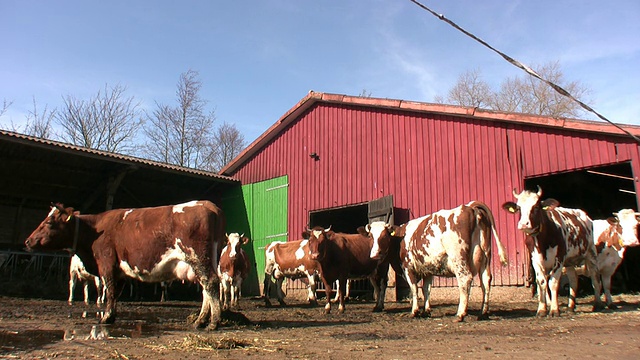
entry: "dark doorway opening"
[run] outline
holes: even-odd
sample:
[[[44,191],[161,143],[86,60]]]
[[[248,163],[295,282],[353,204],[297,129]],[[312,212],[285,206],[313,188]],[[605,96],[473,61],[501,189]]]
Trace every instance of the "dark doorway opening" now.
[[[358,227],[366,225],[368,222],[368,208],[367,203],[355,205],[314,211],[309,212],[309,228],[313,228],[315,226],[320,226],[326,228],[330,226],[332,231],[347,233],[356,233]]]
[[[542,187],[543,198],[553,198],[559,201],[562,207],[583,209],[593,220],[610,218],[613,213],[625,208],[638,210],[635,188],[635,180],[630,162],[624,162],[603,166],[563,173],[525,179],[525,189],[536,191],[538,186]],[[612,280],[612,293],[635,291],[640,291],[640,248],[628,248],[621,264],[618,268]],[[588,289],[582,288],[589,293],[593,293]]]

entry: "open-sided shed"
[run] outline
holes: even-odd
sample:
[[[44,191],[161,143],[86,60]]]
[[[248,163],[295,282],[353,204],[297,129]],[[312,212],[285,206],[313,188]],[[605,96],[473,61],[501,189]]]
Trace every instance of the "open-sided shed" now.
[[[525,285],[528,263],[522,235],[516,228],[517,218],[501,210],[501,203],[513,199],[512,190],[541,186],[545,196],[557,198],[564,206],[584,208],[593,218],[604,218],[622,208],[638,209],[637,177],[640,172],[639,144],[624,132],[608,123],[497,112],[465,107],[314,92],[310,92],[220,172],[238,179],[244,184],[231,198],[245,212],[254,244],[259,273],[264,246],[270,241],[296,239],[308,226],[323,225],[341,231],[351,231],[373,219],[384,219],[398,224],[435,211],[475,200],[485,201],[495,213],[499,235],[508,248],[510,260],[509,267],[501,268],[494,257],[494,283],[498,285]],[[624,126],[633,134],[640,135],[640,126]],[[441,280],[438,285],[453,284],[451,280]]]
[[[6,282],[14,275],[28,270],[27,279],[33,274],[35,279],[48,279],[53,275],[68,278],[68,254],[60,253],[27,254],[23,251],[25,239],[47,215],[51,202],[60,202],[75,208],[83,213],[97,213],[113,208],[144,207],[181,203],[197,199],[207,199],[218,203],[227,190],[241,185],[238,180],[206,171],[202,171],[91,149],[0,130],[0,274]]]

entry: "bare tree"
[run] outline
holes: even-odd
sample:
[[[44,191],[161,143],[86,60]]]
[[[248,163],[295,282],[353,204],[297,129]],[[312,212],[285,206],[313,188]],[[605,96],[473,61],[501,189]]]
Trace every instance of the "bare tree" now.
[[[246,146],[244,137],[236,127],[236,126],[225,122],[216,129],[214,136],[215,150],[212,154],[213,158],[211,162],[212,167],[208,170],[218,171],[237,156]]]
[[[210,167],[211,154],[214,148],[212,132],[215,116],[213,111],[205,112],[206,101],[200,97],[201,82],[198,78],[198,72],[191,69],[181,74],[177,87],[176,93],[177,107],[172,107],[167,105],[156,103],[156,109],[147,116],[150,125],[144,128],[148,141],[144,149],[146,156],[152,159],[187,167],[204,169]]]
[[[119,85],[110,88],[106,84],[103,92],[99,90],[95,97],[88,100],[79,99],[70,95],[63,97],[64,107],[55,113],[55,121],[61,126],[62,132],[60,136],[63,140],[75,145],[107,151],[127,154],[132,152],[136,149],[135,138],[144,121],[139,116],[139,105],[133,97],[125,97],[126,87]]]
[[[0,116],[3,116],[11,105],[12,103],[12,101],[9,101],[5,99],[4,98],[2,107],[0,109]]]
[[[479,70],[475,69],[476,70],[468,71],[459,76],[456,84],[450,89],[446,98],[446,102],[447,102],[457,105],[482,108],[487,106],[492,96],[492,92],[490,87],[486,82],[481,79],[481,75]],[[436,102],[443,103],[445,102],[442,97],[436,97]]]
[[[362,89],[358,96],[360,97],[371,98],[372,96],[372,92],[367,90],[368,89]]]
[[[543,82],[531,76],[508,78],[502,82],[498,91],[493,92],[487,84],[481,78],[480,72],[476,70],[462,75],[454,86],[449,92],[446,101],[458,105],[479,107],[508,112],[515,112],[533,114],[555,117],[578,117],[583,116],[584,112],[578,103],[560,94]],[[584,85],[578,81],[566,82],[563,73],[558,62],[551,62],[540,66],[535,67],[535,71],[544,78],[559,85],[578,98],[583,99],[590,95],[590,90]],[[435,102],[444,102],[442,96],[436,96]]]
[[[46,139],[50,139],[52,135],[52,121],[54,120],[56,112],[55,110],[49,110],[46,104],[42,112],[38,111],[37,105],[35,97],[33,97],[33,110],[31,110],[27,116],[27,122],[24,128],[24,133],[28,135]]]

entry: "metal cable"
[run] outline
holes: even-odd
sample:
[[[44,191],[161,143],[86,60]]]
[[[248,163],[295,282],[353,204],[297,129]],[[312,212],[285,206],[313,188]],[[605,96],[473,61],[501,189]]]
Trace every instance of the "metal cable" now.
[[[619,129],[631,137],[637,142],[640,143],[640,139],[628,131],[617,124],[611,121],[581,101],[572,96],[567,90],[556,84],[543,78],[532,69],[519,61],[514,59],[502,52],[496,49],[483,40],[471,33],[467,31],[452,21],[448,19],[442,14],[438,14],[418,1],[414,0],[409,0],[421,8],[427,11],[439,19],[445,22],[498,54],[511,64],[522,69],[529,74],[547,84],[557,92],[564,96],[569,98],[578,103],[581,107],[590,112]]]

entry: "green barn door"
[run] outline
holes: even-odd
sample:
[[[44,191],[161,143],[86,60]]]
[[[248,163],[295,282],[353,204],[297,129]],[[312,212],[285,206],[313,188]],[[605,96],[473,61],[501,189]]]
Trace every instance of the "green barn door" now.
[[[225,214],[227,222],[225,232],[230,233],[236,233],[243,234],[250,239],[253,239],[250,222],[252,207],[252,185],[246,185],[244,186],[238,186],[226,191],[222,198],[222,202],[221,207]],[[242,284],[242,293],[248,295],[259,294],[259,287],[256,273],[253,267],[248,277]],[[250,244],[243,247],[250,259],[255,259],[254,249]]]
[[[255,255],[257,272],[259,283],[262,284],[264,277],[265,255],[265,246],[274,241],[286,241],[288,224],[287,222],[288,208],[288,177],[284,176],[252,184],[253,201],[252,216],[252,242]]]
[[[255,264],[248,278],[244,282],[242,288],[244,295],[260,295],[260,286],[264,281],[265,249],[266,245],[273,241],[287,241],[287,221],[288,177],[284,176],[257,183],[240,186],[228,190],[222,198],[221,206],[226,216],[227,221],[226,232],[244,233],[251,240],[250,245],[242,247]]]

